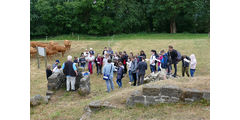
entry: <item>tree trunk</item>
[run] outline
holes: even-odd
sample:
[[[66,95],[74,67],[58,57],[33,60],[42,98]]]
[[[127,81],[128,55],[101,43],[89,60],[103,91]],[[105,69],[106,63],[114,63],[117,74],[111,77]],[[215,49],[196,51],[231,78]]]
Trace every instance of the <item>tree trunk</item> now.
[[[173,19],[170,24],[170,33],[176,33],[176,26],[175,19]]]

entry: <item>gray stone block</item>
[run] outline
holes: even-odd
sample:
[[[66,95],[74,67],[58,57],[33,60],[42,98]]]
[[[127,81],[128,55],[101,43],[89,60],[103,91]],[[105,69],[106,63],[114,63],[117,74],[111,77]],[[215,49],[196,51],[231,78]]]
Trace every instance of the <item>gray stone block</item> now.
[[[90,76],[88,75],[86,76],[85,76],[80,80],[78,92],[81,96],[85,96],[89,94],[90,94],[91,89],[90,86]]]
[[[183,92],[179,87],[171,85],[165,85],[161,87],[160,90],[160,95],[163,96],[161,95],[166,96],[180,98],[181,97]]]
[[[150,96],[158,96],[160,93],[160,88],[162,88],[158,85],[155,85],[151,84],[149,85],[144,85],[143,88],[143,95]]]
[[[199,90],[193,89],[185,89],[183,94],[183,98],[189,98],[195,100],[193,101],[201,100],[203,96],[203,92]]]
[[[210,101],[210,92],[208,92],[204,91],[203,94],[203,99]]]

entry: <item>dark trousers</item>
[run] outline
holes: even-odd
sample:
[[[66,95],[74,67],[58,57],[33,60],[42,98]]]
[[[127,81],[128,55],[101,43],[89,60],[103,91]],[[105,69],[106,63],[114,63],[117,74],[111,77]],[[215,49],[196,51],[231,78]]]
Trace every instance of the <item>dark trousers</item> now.
[[[142,85],[144,81],[144,78],[145,74],[138,74],[138,85]]]
[[[189,78],[189,67],[182,67],[182,75],[184,78],[185,74],[186,73]]]
[[[96,66],[97,68],[97,73],[98,75],[101,74],[102,65],[98,65]]]
[[[126,74],[127,72],[127,64],[124,64],[124,72],[122,73]]]
[[[137,78],[136,73],[132,73],[132,75],[134,82],[133,86],[137,86],[136,85]]]
[[[176,77],[177,73],[177,63],[173,63],[174,67],[174,72],[173,76]],[[170,67],[172,68],[172,64]]]

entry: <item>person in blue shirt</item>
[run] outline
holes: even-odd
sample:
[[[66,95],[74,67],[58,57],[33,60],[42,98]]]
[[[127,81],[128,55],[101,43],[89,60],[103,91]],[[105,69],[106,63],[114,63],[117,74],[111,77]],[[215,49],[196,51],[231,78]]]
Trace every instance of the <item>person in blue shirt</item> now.
[[[52,69],[53,69],[58,66],[58,64],[61,62],[57,59],[53,65],[52,64]]]
[[[107,64],[104,65],[102,73],[104,74],[102,75],[109,75],[109,79],[107,80],[106,81],[107,88],[107,92],[111,92],[110,91],[112,88],[112,92],[114,90],[113,75],[113,71],[115,68],[113,64],[111,62],[113,61],[110,59],[108,59]],[[111,85],[111,89],[110,88]]]
[[[72,61],[72,56],[69,55],[67,58],[67,61],[63,63],[62,68],[63,72],[66,76],[66,80],[67,78],[66,83],[67,91],[70,91],[70,83],[71,85],[71,90],[74,91],[75,91],[75,87],[76,77],[78,75],[76,66]]]

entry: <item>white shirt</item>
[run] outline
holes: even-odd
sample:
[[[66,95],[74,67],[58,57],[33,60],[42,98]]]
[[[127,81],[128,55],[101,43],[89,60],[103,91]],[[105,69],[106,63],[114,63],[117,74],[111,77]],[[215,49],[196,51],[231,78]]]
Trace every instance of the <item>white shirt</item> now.
[[[96,56],[91,56],[90,58],[90,54],[86,59],[86,60],[93,61],[94,61],[95,57]]]
[[[106,65],[108,63],[108,59],[110,58],[104,58],[103,61],[103,65]]]
[[[128,70],[131,70],[131,65],[132,61],[128,61],[127,64]]]
[[[150,65],[155,65],[155,61],[156,59],[155,55],[151,55],[150,60]]]

